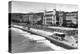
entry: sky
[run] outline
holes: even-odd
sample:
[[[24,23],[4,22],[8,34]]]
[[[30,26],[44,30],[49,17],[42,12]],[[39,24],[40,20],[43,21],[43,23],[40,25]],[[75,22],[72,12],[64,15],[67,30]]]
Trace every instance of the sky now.
[[[51,10],[55,9],[59,11],[69,11],[67,12],[73,11],[77,11],[78,10],[78,6],[77,5],[67,4],[61,4],[47,3],[43,3],[35,2],[31,2],[17,1],[12,1],[11,9],[11,13],[23,13],[36,12],[43,12],[45,10]]]

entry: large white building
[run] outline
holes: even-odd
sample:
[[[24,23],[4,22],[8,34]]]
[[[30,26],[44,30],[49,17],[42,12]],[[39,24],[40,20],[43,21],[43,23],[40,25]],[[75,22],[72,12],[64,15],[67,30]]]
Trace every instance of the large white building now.
[[[56,25],[56,10],[54,9],[51,11],[44,11],[43,22],[44,25]]]

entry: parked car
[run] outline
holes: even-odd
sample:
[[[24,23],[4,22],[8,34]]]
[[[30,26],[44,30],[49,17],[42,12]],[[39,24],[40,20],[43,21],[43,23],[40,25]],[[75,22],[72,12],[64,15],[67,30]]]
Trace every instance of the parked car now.
[[[58,32],[54,32],[51,36],[53,38],[60,40],[64,40],[65,34],[65,33]]]

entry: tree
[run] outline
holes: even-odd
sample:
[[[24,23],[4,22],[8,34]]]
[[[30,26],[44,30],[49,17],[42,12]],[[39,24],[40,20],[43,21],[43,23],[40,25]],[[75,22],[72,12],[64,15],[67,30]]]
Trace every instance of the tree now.
[[[31,14],[30,19],[31,24],[35,24],[38,23],[39,20],[40,22],[41,18],[41,17],[37,15],[32,15]]]

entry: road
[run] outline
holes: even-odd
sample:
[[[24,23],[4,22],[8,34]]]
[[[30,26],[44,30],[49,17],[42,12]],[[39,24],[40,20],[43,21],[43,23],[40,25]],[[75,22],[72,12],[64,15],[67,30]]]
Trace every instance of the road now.
[[[56,44],[52,44],[50,41],[43,37],[29,33],[21,30],[22,29],[14,28],[13,27],[9,30],[11,30],[11,37],[12,43],[11,41],[12,45],[11,44],[12,48],[12,52],[14,53],[27,52],[33,52],[42,51],[46,51],[59,50],[67,50],[63,48],[55,45]]]
[[[76,45],[74,38],[73,40],[71,35],[71,37],[67,36],[66,35],[65,40],[61,41],[51,37],[51,35],[54,33],[43,31],[44,30],[35,29],[31,28],[30,31],[37,34],[47,38],[47,39],[56,44],[57,42],[57,46],[58,45],[62,47],[65,47],[67,49],[73,49],[77,48],[77,43]],[[73,43],[73,47],[72,45]]]
[[[30,28],[30,30],[28,30],[28,27],[23,27],[23,26],[14,25],[11,27],[12,35],[11,36],[12,36],[12,52],[36,52],[36,51],[69,50],[69,49],[76,49],[76,48],[74,48],[74,46],[70,46],[71,45],[71,43],[66,42],[66,40],[65,41],[59,41],[59,40],[54,39],[48,36],[48,37],[44,37],[48,35],[51,35],[52,33],[51,32],[45,31],[44,30],[40,30],[40,29],[34,29],[34,28]],[[16,38],[16,37],[18,37]],[[16,43],[16,42],[18,42]],[[17,39],[18,38],[18,39]],[[16,40],[15,39],[16,39]],[[20,40],[21,40],[21,41]],[[18,44],[19,43],[19,44]],[[26,43],[27,43],[27,44]]]

